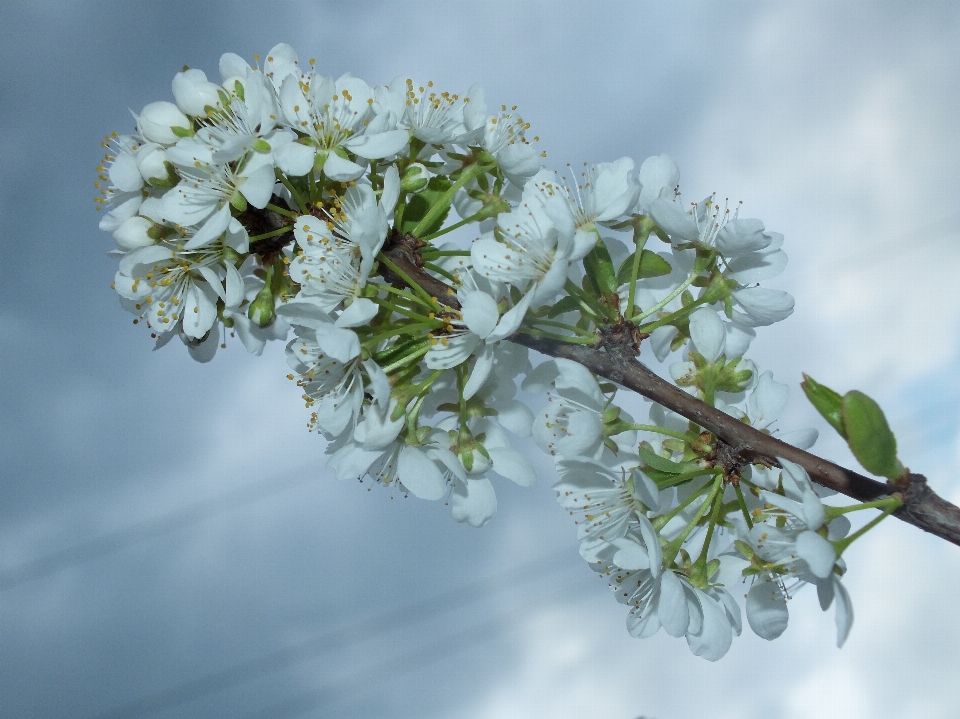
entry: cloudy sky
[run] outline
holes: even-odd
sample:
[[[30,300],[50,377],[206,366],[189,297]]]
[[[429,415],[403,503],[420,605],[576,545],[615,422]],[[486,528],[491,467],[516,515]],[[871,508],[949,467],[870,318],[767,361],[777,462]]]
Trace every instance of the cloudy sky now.
[[[953,2],[362,2],[4,2],[1,35],[7,72],[0,80],[0,210],[4,223],[0,315],[0,686],[5,717],[337,717],[674,719],[692,717],[952,718],[958,704],[960,550],[893,519],[850,549],[847,579],[857,617],[846,647],[836,649],[832,612],[821,614],[812,589],[791,601],[791,627],[773,644],[746,633],[717,665],[691,656],[683,642],[664,637],[635,641],[624,630],[624,611],[577,555],[575,531],[553,499],[548,461],[535,488],[499,487],[500,513],[481,531],[457,524],[444,507],[331,479],[278,345],[256,358],[233,346],[208,365],[194,364],[177,342],[156,353],[109,288],[115,269],[111,238],[97,229],[93,186],[104,133],[133,131],[129,110],[171,96],[170,79],[186,64],[214,75],[223,51],[249,57],[287,41],[329,75],[351,72],[376,85],[406,74],[459,93],[479,80],[493,104],[519,105],[553,166],[670,153],[681,166],[681,190],[693,200],[716,191],[787,237],[788,271],[774,283],[798,298],[793,318],[759,334],[750,356],[795,388],[782,428],[825,427],[802,402],[796,386],[801,370],[842,391],[856,387],[880,400],[900,438],[901,458],[946,497],[958,502],[960,367],[960,9]],[[818,451],[851,465],[849,453],[824,430]]]

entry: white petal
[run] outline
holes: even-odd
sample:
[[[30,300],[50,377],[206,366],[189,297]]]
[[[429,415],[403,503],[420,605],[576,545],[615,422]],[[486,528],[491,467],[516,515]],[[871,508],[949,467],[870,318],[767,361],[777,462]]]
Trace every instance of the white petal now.
[[[649,207],[651,203],[659,197],[663,191],[672,192],[679,182],[679,169],[674,160],[665,154],[647,158],[641,165],[637,178],[643,187],[638,201],[643,208]]]
[[[209,217],[203,225],[185,245],[185,249],[195,249],[204,246],[217,239],[225,232],[230,223],[231,218],[231,214],[229,205],[225,204],[216,213]]]
[[[673,637],[681,637],[686,633],[689,621],[689,615],[685,591],[681,581],[672,571],[666,570],[660,578],[660,593],[657,611],[664,630]]]
[[[264,208],[268,203],[273,193],[273,189],[276,181],[273,165],[269,164],[257,168],[244,178],[238,189],[251,205],[259,209]]]
[[[493,331],[497,324],[499,317],[496,300],[488,294],[478,290],[463,292],[461,301],[463,319],[470,331],[484,339]]]
[[[730,257],[749,254],[766,248],[770,243],[770,237],[764,231],[763,223],[756,219],[734,219],[726,223],[717,235],[715,245],[722,254]]]
[[[465,399],[471,399],[488,379],[493,368],[494,356],[493,346],[486,345],[478,355],[472,372],[463,390]]]
[[[405,446],[400,453],[398,463],[398,476],[402,484],[413,494],[421,499],[434,500],[442,498],[446,493],[447,487],[440,470],[432,460],[419,448],[411,446]]]
[[[702,626],[696,634],[687,633],[688,646],[694,654],[710,661],[717,661],[725,655],[732,644],[733,632],[724,608],[705,592],[701,590],[696,590],[696,594],[703,612]]]
[[[409,140],[409,131],[405,129],[397,129],[370,135],[366,134],[354,137],[344,142],[343,146],[360,157],[367,159],[378,159],[397,154],[406,146]]]
[[[487,451],[493,462],[493,471],[521,486],[530,486],[535,483],[537,476],[533,466],[520,452],[507,448],[488,447]]]
[[[766,326],[782,320],[791,315],[794,308],[794,298],[786,292],[760,287],[751,287],[732,292],[732,297],[746,312],[752,324],[756,326]]]
[[[747,596],[746,607],[748,623],[755,634],[767,640],[773,640],[780,636],[788,626],[789,615],[785,598],[777,583],[770,581],[760,581],[756,581]]]
[[[487,523],[497,512],[497,498],[492,484],[486,478],[455,481],[450,500],[453,517],[457,522],[464,522],[475,527],[480,527]]]
[[[704,306],[694,311],[690,316],[689,322],[690,336],[699,353],[703,355],[710,363],[715,362],[724,351],[726,333],[723,322],[715,311]]]
[[[837,605],[835,610],[836,614],[837,638],[837,646],[842,647],[846,640],[852,627],[854,616],[852,602],[847,591],[839,578],[834,577],[833,582],[836,593]]]
[[[664,361],[670,352],[670,345],[678,333],[678,328],[671,326],[662,326],[655,329],[648,340],[648,344],[653,351],[655,356],[660,362]]]
[[[628,537],[620,537],[612,540],[611,544],[616,547],[616,551],[613,556],[612,561],[616,566],[628,571],[646,569],[650,567],[649,557],[646,551],[640,543]]]
[[[296,142],[288,142],[273,148],[273,156],[277,166],[285,175],[297,177],[306,175],[312,169],[316,155],[316,148]]]
[[[400,185],[398,168],[392,164],[384,174],[383,189],[379,203],[385,214],[388,218],[392,217],[399,195]]]
[[[766,371],[760,377],[755,388],[748,399],[747,410],[753,426],[759,429],[763,429],[767,427],[778,418],[785,408],[789,398],[789,386],[774,380],[770,371]]]
[[[699,240],[699,232],[696,221],[690,213],[681,208],[679,204],[669,199],[657,199],[652,202],[649,208],[649,213],[657,223],[675,242],[682,241],[689,242]]]
[[[815,532],[808,530],[798,535],[796,543],[796,552],[807,564],[813,574],[820,579],[828,578],[831,574],[837,558],[834,548],[830,542]]]
[[[364,167],[353,162],[340,157],[331,151],[324,163],[323,172],[327,177],[335,181],[341,182],[345,182],[358,179],[365,171]]]
[[[368,324],[379,311],[379,306],[371,300],[366,298],[354,298],[350,306],[343,310],[335,323],[336,327],[349,328],[362,326]]]
[[[200,284],[192,282],[183,297],[182,302],[183,330],[187,336],[196,339],[202,339],[216,320],[216,292],[206,283]]]
[[[346,363],[360,354],[360,344],[356,333],[349,329],[341,328],[331,324],[320,324],[315,329],[317,344],[325,355],[342,363]]]

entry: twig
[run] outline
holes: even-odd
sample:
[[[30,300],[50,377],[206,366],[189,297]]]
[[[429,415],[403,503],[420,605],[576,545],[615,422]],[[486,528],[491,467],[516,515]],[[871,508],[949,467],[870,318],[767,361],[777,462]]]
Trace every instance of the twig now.
[[[895,494],[904,502],[893,516],[960,547],[960,508],[939,497],[929,486],[924,475],[912,474],[895,485],[872,479],[793,446],[754,428],[684,392],[660,377],[636,359],[632,342],[606,343],[605,351],[582,345],[517,333],[509,337],[511,341],[552,357],[569,359],[582,365],[595,374],[624,386],[694,422],[727,444],[738,448],[741,456],[750,463],[759,461],[778,466],[777,456],[803,467],[815,482],[859,501],[871,501]],[[401,252],[392,248],[385,252],[393,262],[443,304],[459,310],[459,303],[453,290],[444,283],[422,271]]]

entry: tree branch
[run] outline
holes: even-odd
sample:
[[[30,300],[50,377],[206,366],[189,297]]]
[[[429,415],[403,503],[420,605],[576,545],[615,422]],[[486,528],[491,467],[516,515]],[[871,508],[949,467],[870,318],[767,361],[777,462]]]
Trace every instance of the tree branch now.
[[[865,476],[781,441],[752,427],[688,394],[660,377],[636,359],[628,343],[608,346],[603,350],[546,338],[539,338],[519,332],[509,337],[511,341],[552,357],[569,359],[582,365],[595,374],[617,383],[691,420],[729,445],[738,448],[741,456],[750,463],[759,461],[778,466],[777,456],[803,467],[815,482],[859,501],[871,501],[895,494],[904,502],[893,515],[923,530],[960,546],[960,508],[942,499],[929,486],[924,476],[912,473],[896,484],[885,483]],[[401,242],[384,248],[384,253],[404,272],[441,303],[459,310],[459,302],[450,286],[420,270],[409,246]]]

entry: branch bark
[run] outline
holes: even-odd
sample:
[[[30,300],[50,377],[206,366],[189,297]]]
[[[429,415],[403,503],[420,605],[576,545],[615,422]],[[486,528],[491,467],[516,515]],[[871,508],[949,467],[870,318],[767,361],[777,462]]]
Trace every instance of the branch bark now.
[[[871,501],[896,494],[904,503],[893,514],[900,519],[960,547],[960,508],[939,497],[929,486],[924,476],[912,473],[896,484],[885,483],[865,476],[781,441],[750,426],[686,393],[660,377],[636,359],[632,351],[623,345],[600,349],[529,335],[518,331],[509,340],[549,356],[575,361],[598,375],[632,390],[694,422],[732,447],[748,462],[762,461],[779,467],[777,456],[802,466],[815,482],[859,501]],[[412,248],[401,241],[384,248],[384,253],[406,274],[444,305],[459,309],[459,304],[453,290],[443,282],[427,274],[419,267]],[[388,279],[399,280],[387,274]]]

